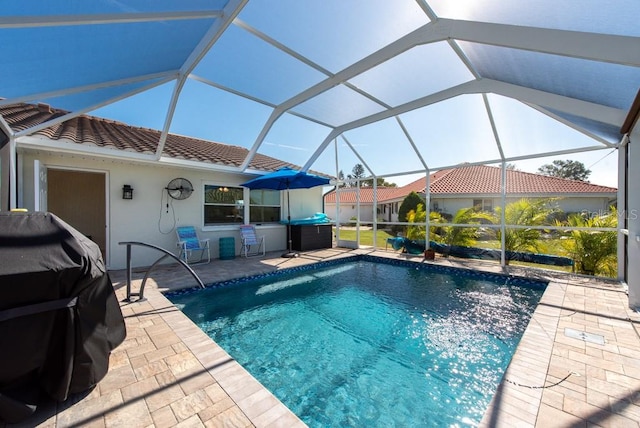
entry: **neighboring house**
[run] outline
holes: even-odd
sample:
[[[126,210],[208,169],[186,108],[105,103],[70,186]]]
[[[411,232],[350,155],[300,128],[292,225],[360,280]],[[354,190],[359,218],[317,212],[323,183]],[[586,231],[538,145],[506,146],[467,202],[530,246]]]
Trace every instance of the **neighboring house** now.
[[[339,216],[336,212],[336,197],[335,190],[326,193],[324,197],[324,211],[331,219],[337,219],[342,224],[346,224],[358,218],[362,221],[370,223],[373,219],[373,188],[369,187],[363,187],[361,188],[343,188],[339,190],[340,199]],[[379,187],[377,190],[377,200],[389,200],[396,195],[399,189],[395,188]],[[393,210],[397,211],[398,203],[391,203],[388,209],[389,214]],[[379,214],[377,219],[382,219]],[[360,204],[358,205],[358,199],[360,199]],[[378,207],[380,209],[380,201]]]
[[[453,216],[459,209],[477,206],[489,212],[502,204],[500,188],[501,176],[501,168],[482,165],[474,165],[438,171],[430,175],[430,209],[445,215]],[[557,198],[557,207],[566,213],[579,212],[602,212],[608,210],[611,205],[616,203],[617,189],[574,180],[553,177],[513,170],[506,170],[506,203],[525,198],[533,199],[544,198]],[[427,181],[426,176],[404,186],[396,188],[377,188],[378,202],[376,210],[378,220],[388,222],[398,221],[398,210],[403,200],[410,192],[414,191],[424,198]],[[325,212],[331,217],[339,218],[340,223],[346,223],[356,215],[357,208],[356,199],[358,189],[354,188],[339,189],[340,201],[340,215],[336,217],[336,195],[335,190],[324,195]],[[371,222],[373,218],[373,188],[360,188],[360,221]]]
[[[240,168],[249,152],[246,148],[169,134],[161,156],[156,158],[156,148],[161,136],[161,131],[130,126],[119,122],[83,115],[16,139],[18,206],[33,211],[51,211],[92,239],[100,246],[109,269],[125,268],[126,247],[118,244],[123,241],[142,241],[177,252],[175,225],[195,225],[202,238],[209,238],[213,257],[218,257],[219,237],[234,237],[237,250],[240,246],[239,223],[256,223],[259,234],[266,236],[267,251],[286,250],[286,227],[279,222],[287,217],[285,192],[246,189],[238,186],[260,173],[274,171],[284,166],[300,167],[257,153],[243,172]],[[45,105],[20,104],[0,107],[0,114],[15,133],[68,113]],[[291,215],[293,219],[307,217],[322,210],[322,187],[291,191]],[[194,191],[188,198],[181,200],[169,197],[166,186],[174,178],[185,178],[192,183]],[[134,246],[132,262],[136,266],[148,266],[162,255],[157,251]],[[123,199],[123,188],[126,184],[133,188],[133,199]]]

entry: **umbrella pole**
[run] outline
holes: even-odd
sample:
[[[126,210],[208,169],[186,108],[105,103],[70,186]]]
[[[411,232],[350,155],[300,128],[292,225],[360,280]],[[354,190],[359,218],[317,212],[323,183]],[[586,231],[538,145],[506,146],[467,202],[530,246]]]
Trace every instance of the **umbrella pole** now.
[[[287,258],[294,258],[299,256],[299,254],[292,251],[292,241],[291,230],[290,207],[290,200],[289,189],[287,186],[287,197],[288,219],[287,228],[288,232],[288,252],[283,254],[282,253],[282,257]]]

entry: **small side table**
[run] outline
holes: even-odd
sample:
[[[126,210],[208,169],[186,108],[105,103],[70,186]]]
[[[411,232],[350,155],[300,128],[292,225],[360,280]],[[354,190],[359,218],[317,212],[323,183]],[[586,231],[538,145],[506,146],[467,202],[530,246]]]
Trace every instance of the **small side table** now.
[[[220,260],[230,260],[235,258],[235,237],[223,237],[219,239],[219,256]]]

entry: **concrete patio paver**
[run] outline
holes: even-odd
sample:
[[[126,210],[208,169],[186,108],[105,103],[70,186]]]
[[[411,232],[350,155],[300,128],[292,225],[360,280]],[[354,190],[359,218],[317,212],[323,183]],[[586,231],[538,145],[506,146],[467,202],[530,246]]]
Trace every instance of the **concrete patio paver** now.
[[[439,258],[433,263],[549,279],[549,283],[480,426],[485,427],[640,427],[640,363],[639,314],[629,308],[625,290],[621,285],[577,276],[561,275],[548,271],[507,266],[504,270],[495,264]],[[111,355],[109,373],[93,390],[76,396],[64,403],[44,403],[32,418],[20,425],[50,427],[87,426],[167,427],[172,426],[292,427],[305,425],[298,418],[163,296],[160,292],[194,286],[193,278],[175,265],[156,267],[148,282],[144,302],[120,303],[127,327],[127,339]],[[368,250],[350,250],[335,248],[305,253],[294,259],[284,259],[273,253],[263,258],[216,261],[193,268],[205,283],[269,272],[279,269],[358,254],[373,253]],[[124,271],[110,272],[120,302],[125,298]],[[393,252],[377,251],[373,255],[403,259],[408,256]],[[136,271],[132,289],[138,290],[144,271]],[[580,335],[604,338],[604,344],[582,339]],[[578,332],[579,338],[571,337],[570,331]]]

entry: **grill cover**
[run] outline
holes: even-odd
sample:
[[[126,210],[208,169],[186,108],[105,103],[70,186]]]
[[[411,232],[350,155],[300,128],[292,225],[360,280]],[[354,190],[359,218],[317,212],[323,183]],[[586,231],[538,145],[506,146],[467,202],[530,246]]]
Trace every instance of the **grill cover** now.
[[[51,213],[4,213],[0,214],[0,421],[17,422],[35,412],[41,390],[57,401],[65,401],[68,395],[85,391],[96,385],[107,373],[110,352],[124,341],[126,333],[123,317],[98,246],[86,237]]]

